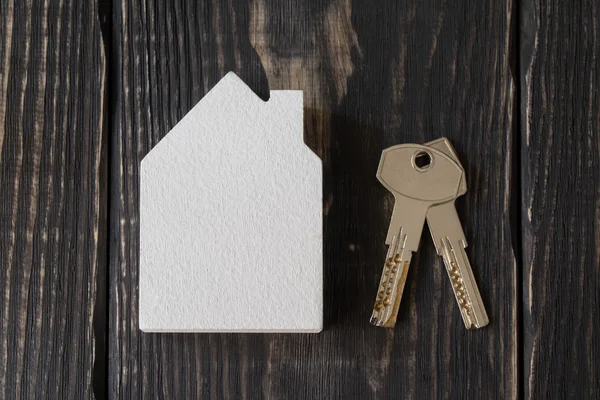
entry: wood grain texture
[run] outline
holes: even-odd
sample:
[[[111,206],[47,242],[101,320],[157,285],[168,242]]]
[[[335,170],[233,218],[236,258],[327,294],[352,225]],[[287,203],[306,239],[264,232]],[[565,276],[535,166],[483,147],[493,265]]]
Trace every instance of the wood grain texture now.
[[[104,331],[94,332],[96,316],[102,325],[106,323],[105,310],[97,309],[96,283],[105,266],[106,240],[106,176],[102,174],[108,160],[103,149],[103,100],[105,78],[104,57],[95,3],[91,1],[8,0],[0,2],[0,320],[0,398],[91,398],[98,348],[102,349]]]
[[[165,397],[170,398],[318,399],[339,398],[516,398],[518,394],[518,274],[515,253],[519,247],[519,191],[514,179],[517,107],[512,76],[516,50],[513,44],[515,5],[510,1],[384,1],[375,6],[365,0],[297,1],[191,1],[124,0],[115,5],[116,102],[111,158],[109,392],[111,398]],[[305,90],[305,141],[324,160],[325,268],[325,331],[319,335],[143,334],[137,329],[138,239],[139,232],[138,181],[140,160],[229,69],[237,72],[264,99],[270,89],[292,88]],[[384,238],[392,205],[391,198],[373,177],[382,149],[401,142],[424,142],[443,135],[453,140],[465,167],[470,191],[457,203],[470,243],[468,251],[492,324],[479,332],[465,331],[448,279],[427,233],[412,266],[396,330],[373,328],[368,322],[385,252]]]
[[[524,260],[523,283],[523,333],[525,398],[600,399],[600,345],[597,339],[600,334],[600,214],[600,8],[598,1],[523,1],[521,36],[521,112],[522,122],[523,254]]]

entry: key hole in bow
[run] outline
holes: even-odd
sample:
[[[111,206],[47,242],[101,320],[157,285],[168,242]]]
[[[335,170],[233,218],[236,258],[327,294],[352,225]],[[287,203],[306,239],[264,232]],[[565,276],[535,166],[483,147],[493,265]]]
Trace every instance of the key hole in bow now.
[[[423,172],[427,170],[433,163],[433,158],[428,152],[424,151],[419,151],[413,155],[412,163],[414,168],[418,171]]]

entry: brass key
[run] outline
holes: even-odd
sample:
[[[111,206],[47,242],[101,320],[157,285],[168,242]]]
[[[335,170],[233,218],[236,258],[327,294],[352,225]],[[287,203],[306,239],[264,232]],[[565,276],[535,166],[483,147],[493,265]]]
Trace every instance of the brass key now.
[[[463,169],[451,156],[433,147],[414,144],[403,144],[383,150],[376,178],[395,196],[395,204],[386,240],[389,247],[371,319],[371,323],[377,326],[391,327],[395,325],[400,302],[413,252],[418,250],[423,227],[429,207],[451,201],[457,197],[463,177]]]
[[[426,218],[437,252],[443,259],[466,328],[475,329],[487,326],[489,320],[473,275],[471,267],[465,250],[467,243],[455,206],[455,200],[446,203],[435,205],[429,208]],[[428,146],[436,148],[449,156],[460,165],[456,152],[448,139],[442,138],[425,144]],[[467,193],[466,180],[463,173],[463,178],[458,192],[457,197]]]

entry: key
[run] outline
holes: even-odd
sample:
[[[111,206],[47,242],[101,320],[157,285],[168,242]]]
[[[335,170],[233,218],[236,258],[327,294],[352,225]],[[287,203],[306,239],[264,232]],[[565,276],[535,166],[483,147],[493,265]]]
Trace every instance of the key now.
[[[465,249],[467,244],[462,227],[455,206],[455,200],[448,202],[431,206],[427,213],[426,218],[438,255],[442,257],[465,325],[467,329],[478,329],[487,325],[489,320],[476,284]],[[457,155],[448,139],[443,138],[425,144],[437,149],[448,155],[460,165]],[[463,175],[457,197],[467,193],[466,179]]]
[[[377,176],[382,185],[394,195],[395,204],[386,240],[389,247],[371,319],[371,323],[377,326],[390,327],[395,325],[400,302],[413,252],[418,250],[423,227],[428,210],[433,205],[455,200],[463,178],[463,169],[452,157],[435,148],[413,144],[404,144],[385,149],[382,153]]]

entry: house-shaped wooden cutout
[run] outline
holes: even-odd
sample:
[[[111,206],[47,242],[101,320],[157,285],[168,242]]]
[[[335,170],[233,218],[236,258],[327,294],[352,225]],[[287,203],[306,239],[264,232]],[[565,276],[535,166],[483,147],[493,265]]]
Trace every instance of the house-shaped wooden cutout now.
[[[140,185],[140,241],[139,318],[140,330],[154,332],[319,332],[322,328],[323,281],[322,272],[322,161],[303,143],[303,114],[302,91],[271,91],[269,101],[263,101],[233,73],[229,73],[190,111],[142,161]]]

